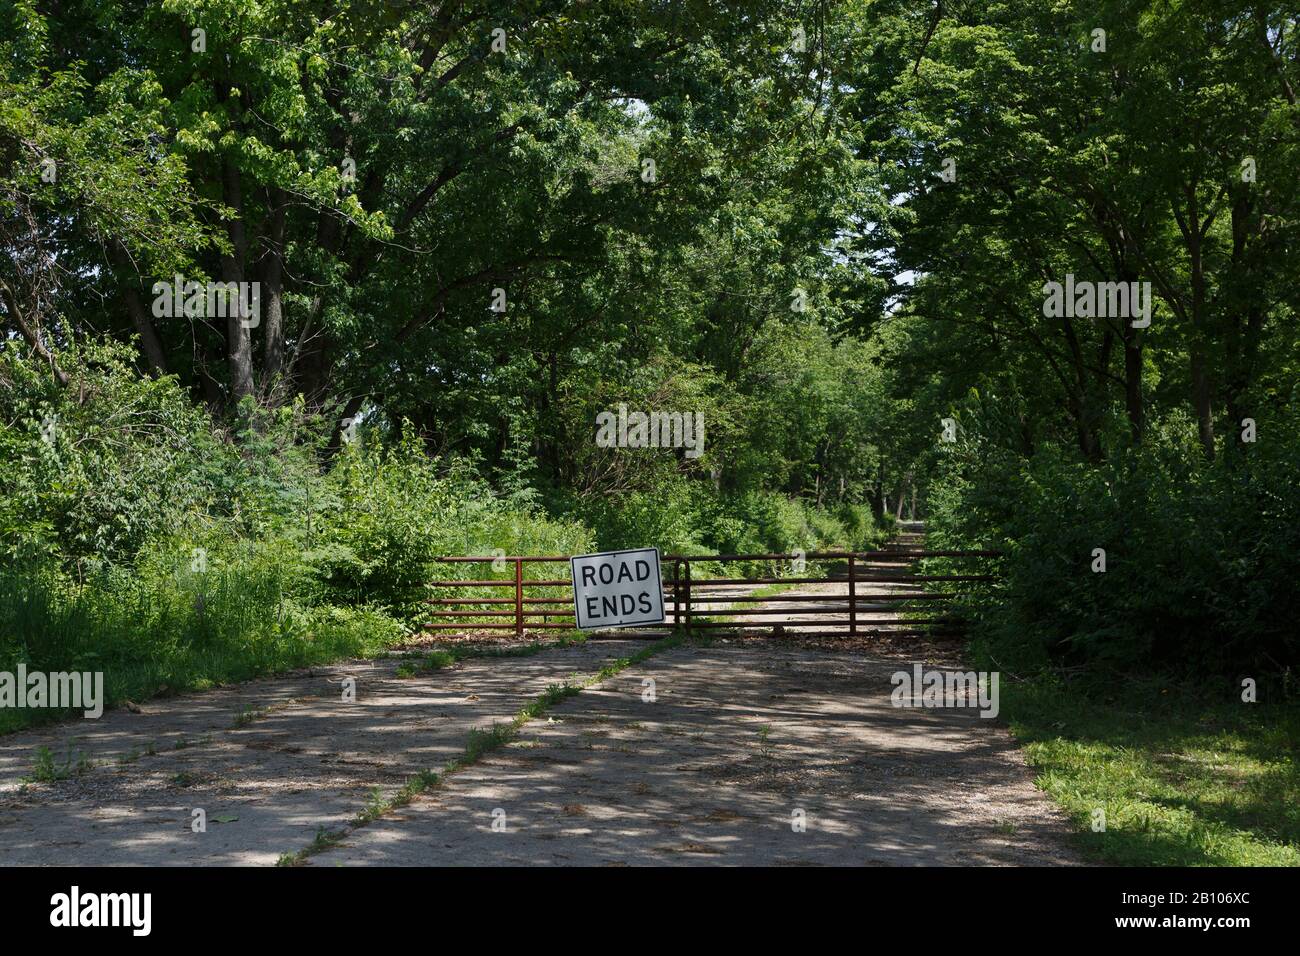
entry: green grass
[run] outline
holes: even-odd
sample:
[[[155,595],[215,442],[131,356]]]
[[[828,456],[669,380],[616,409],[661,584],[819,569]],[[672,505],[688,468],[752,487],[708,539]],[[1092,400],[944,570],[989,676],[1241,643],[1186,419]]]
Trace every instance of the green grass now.
[[[1104,695],[1088,694],[1048,675],[1017,682],[1003,678],[1001,691],[1003,715],[1037,773],[1037,783],[1063,807],[1077,827],[1082,848],[1094,860],[1117,865],[1200,866],[1300,866],[1300,778],[1296,760],[1300,737],[1300,709],[1292,705],[1205,700],[1205,690],[1154,681],[1128,682]],[[1100,807],[1105,813],[1105,832],[1092,832],[1093,812]]]
[[[315,837],[309,847],[302,851],[282,854],[277,861],[276,866],[294,866],[302,862],[307,856],[324,851],[338,844],[344,835],[340,832],[327,831],[324,827],[318,827]]]
[[[249,725],[256,720],[266,717],[269,713],[269,708],[257,708],[250,706],[236,714],[230,729],[239,729]]]
[[[77,752],[74,756],[70,740],[67,752],[62,760],[56,758],[50,748],[43,746],[37,749],[31,772],[22,778],[23,783],[52,783],[82,775],[93,769],[95,764],[83,753]]]
[[[757,597],[770,597],[793,590],[797,590],[807,586],[793,583],[762,585],[747,593],[746,596]],[[810,573],[806,573],[802,576],[813,577],[818,575]],[[735,609],[737,604],[732,604],[730,609]],[[737,602],[745,605],[751,602]]]
[[[117,762],[119,766],[125,766],[136,762],[144,756],[153,756],[157,754],[156,744],[150,741],[143,750],[137,747],[133,747],[130,752],[118,758]]]
[[[714,612],[712,617],[708,612],[694,612],[692,616],[692,624],[735,623],[735,628],[720,628],[704,630],[704,633],[691,635],[697,641],[712,642],[715,638],[733,636],[740,631],[743,626],[735,617]],[[771,597],[804,586],[794,583],[780,583],[759,586],[749,591],[742,592],[743,596],[756,597]],[[727,603],[726,611],[745,610],[752,607],[763,606],[752,602],[726,602],[726,598],[721,598],[716,603]],[[698,584],[707,584],[707,580],[700,580]],[[812,573],[805,572],[806,576],[816,576]],[[750,627],[759,626],[750,623]]]
[[[74,586],[48,575],[29,579],[0,569],[0,670],[14,671],[21,660],[32,670],[104,672],[106,706],[187,692],[355,657],[377,657],[410,637],[407,627],[379,607],[301,606],[286,598],[279,568],[251,561],[205,579],[180,573],[174,578],[122,576],[117,590],[99,585]],[[528,656],[551,646],[581,643],[586,636],[562,631],[555,640],[508,646],[464,645],[432,650],[419,662],[403,662],[398,674],[407,677],[436,670],[467,658]],[[77,710],[11,708],[0,710],[0,734],[80,714]],[[22,645],[8,644],[2,634],[24,634]],[[237,716],[237,728],[261,715]],[[196,603],[194,589],[202,589],[204,600]]]
[[[433,650],[417,661],[406,661],[399,665],[394,675],[400,678],[408,678],[437,671],[453,665],[458,659],[458,655],[446,650]]]
[[[408,632],[398,620],[376,607],[302,606],[286,598],[282,572],[265,560],[247,562],[204,577],[178,572],[174,577],[123,575],[80,585],[50,574],[25,575],[0,567],[0,670],[13,672],[21,661],[32,671],[103,672],[106,706],[197,690],[351,657],[372,656],[407,638]],[[80,715],[76,710],[9,708],[0,711],[0,735],[35,724]]]

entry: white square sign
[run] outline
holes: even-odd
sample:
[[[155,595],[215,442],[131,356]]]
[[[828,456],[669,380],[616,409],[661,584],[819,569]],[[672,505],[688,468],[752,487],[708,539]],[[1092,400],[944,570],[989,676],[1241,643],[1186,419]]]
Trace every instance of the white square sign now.
[[[570,557],[577,628],[587,630],[664,623],[663,594],[659,555],[657,548],[645,548]]]

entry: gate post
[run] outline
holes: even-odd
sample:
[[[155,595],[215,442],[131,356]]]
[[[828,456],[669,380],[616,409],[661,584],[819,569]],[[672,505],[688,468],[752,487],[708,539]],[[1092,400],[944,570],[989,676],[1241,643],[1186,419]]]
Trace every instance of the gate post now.
[[[849,627],[850,637],[856,637],[856,613],[855,570],[855,556],[851,551],[848,557],[848,579],[849,613],[850,622]]]
[[[517,637],[522,638],[523,634],[523,628],[522,575],[522,558],[516,557],[515,562],[515,631]]]
[[[691,634],[692,612],[691,593],[691,575],[689,558],[684,559],[685,569],[685,602],[686,632],[688,636]]]
[[[673,587],[673,606],[674,630],[680,628],[681,620],[680,609],[681,559],[674,560]]]

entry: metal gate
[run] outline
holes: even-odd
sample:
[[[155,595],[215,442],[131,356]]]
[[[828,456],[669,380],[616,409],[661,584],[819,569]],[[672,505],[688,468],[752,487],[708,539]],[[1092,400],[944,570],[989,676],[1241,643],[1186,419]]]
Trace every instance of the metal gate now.
[[[987,550],[946,551],[922,549],[903,542],[878,551],[721,555],[664,555],[661,564],[673,573],[663,581],[666,623],[632,629],[732,630],[760,628],[803,636],[959,635],[960,621],[953,608],[975,586],[995,581],[994,561],[1002,552]],[[569,555],[555,556],[457,556],[438,559],[441,563],[485,565],[494,576],[430,581],[430,587],[476,592],[472,595],[430,599],[435,619],[426,624],[428,630],[475,632],[512,631],[518,638],[533,630],[574,630],[572,584],[568,576]],[[911,569],[924,558],[950,558],[963,565],[963,573],[919,574]],[[803,586],[834,585],[833,594],[754,593],[775,586]],[[561,564],[563,576],[525,578],[525,565]],[[725,565],[768,565],[774,573],[758,576],[727,575]],[[700,570],[723,565],[721,576],[701,576]],[[775,573],[783,568],[793,571],[791,577]],[[820,567],[824,573],[818,577],[808,569]]]

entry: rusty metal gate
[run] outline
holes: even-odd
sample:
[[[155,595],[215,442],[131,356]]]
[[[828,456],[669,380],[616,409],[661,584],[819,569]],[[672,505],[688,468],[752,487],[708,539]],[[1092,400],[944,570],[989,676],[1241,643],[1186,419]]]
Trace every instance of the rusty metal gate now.
[[[631,629],[681,629],[688,633],[713,629],[778,629],[803,636],[936,635],[960,633],[959,620],[953,615],[954,604],[969,593],[969,586],[996,581],[992,561],[1002,553],[989,550],[931,551],[900,544],[877,551],[812,552],[804,554],[664,555],[661,563],[673,573],[663,581],[666,623]],[[440,563],[486,565],[491,573],[507,572],[504,576],[430,581],[430,587],[475,592],[471,595],[431,599],[427,602],[436,608],[426,629],[470,632],[512,631],[518,638],[533,630],[574,630],[572,584],[568,576],[569,555],[555,556],[460,556],[440,558]],[[910,569],[924,558],[949,558],[968,567],[971,573],[918,574]],[[843,584],[843,594],[755,594],[756,588]],[[794,575],[726,576],[726,564],[792,569]],[[563,577],[525,578],[525,565],[563,564]],[[699,569],[723,566],[723,576],[700,576]],[[824,577],[809,573],[809,567],[824,566]],[[766,625],[762,617],[780,618]]]

